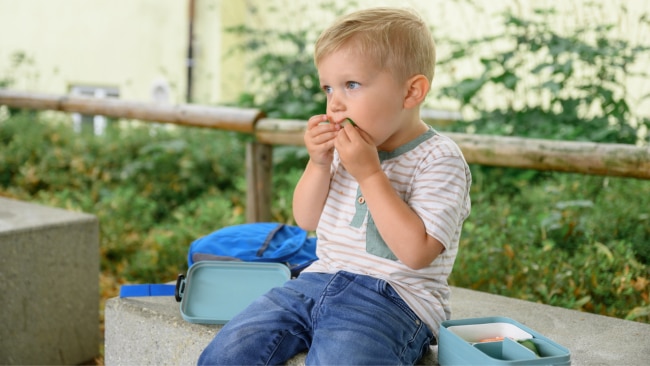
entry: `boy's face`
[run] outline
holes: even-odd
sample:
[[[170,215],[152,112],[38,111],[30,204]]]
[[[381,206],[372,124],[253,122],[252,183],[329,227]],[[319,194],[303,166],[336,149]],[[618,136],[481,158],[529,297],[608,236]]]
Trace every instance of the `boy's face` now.
[[[380,69],[373,60],[363,56],[352,46],[345,46],[340,49],[326,56],[319,61],[318,68],[321,87],[327,95],[327,115],[330,123],[343,123],[347,117],[352,119],[358,127],[370,135],[380,150],[392,150],[404,142],[395,140],[401,127],[409,123],[406,119],[409,114],[404,113],[403,103],[406,92],[406,83],[400,84],[389,71]]]

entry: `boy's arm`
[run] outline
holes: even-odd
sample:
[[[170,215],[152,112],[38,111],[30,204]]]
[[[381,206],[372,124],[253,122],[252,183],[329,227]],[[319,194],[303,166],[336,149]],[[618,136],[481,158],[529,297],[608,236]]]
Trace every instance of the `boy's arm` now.
[[[316,164],[310,160],[307,165],[294,191],[292,205],[294,218],[297,224],[305,230],[312,231],[316,229],[321,214],[328,194],[330,182],[330,165],[320,165]]]
[[[378,230],[385,242],[398,259],[410,268],[419,269],[426,267],[444,250],[444,246],[438,240],[427,234],[423,221],[397,194],[383,171],[379,171],[359,181],[360,188],[369,211],[372,216]]]
[[[329,189],[330,181],[330,169],[334,153],[334,140],[341,126],[325,122],[329,119],[326,115],[315,115],[308,120],[304,137],[305,145],[310,157],[309,161],[294,191],[292,207],[295,221],[302,228],[309,231],[315,230],[321,215]]]

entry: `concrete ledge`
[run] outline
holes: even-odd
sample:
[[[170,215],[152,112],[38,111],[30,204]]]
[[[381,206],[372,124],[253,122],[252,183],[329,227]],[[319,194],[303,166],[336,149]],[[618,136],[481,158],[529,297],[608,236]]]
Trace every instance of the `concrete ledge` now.
[[[114,298],[107,301],[105,307],[105,350],[104,361],[107,366],[118,365],[195,365],[201,352],[222,326],[187,323],[181,316],[179,305],[173,297],[135,297],[133,298]],[[305,352],[290,359],[286,365],[291,366],[304,365],[305,359]],[[423,361],[426,364],[436,364],[437,355],[434,348],[434,353],[430,353]]]
[[[634,322],[514,299],[460,288],[452,288],[453,319],[474,317],[507,316],[537,331],[569,349],[573,365],[647,365],[650,354],[650,324]],[[124,299],[114,298],[107,301],[105,312],[105,365],[158,365],[163,364],[194,365],[200,353],[221,326],[191,324],[182,319],[178,305],[172,297],[145,297]],[[436,364],[438,350],[434,347],[423,364]],[[287,365],[304,365],[304,355],[297,355]]]
[[[0,320],[0,364],[78,364],[94,359],[99,353],[99,225],[95,216],[32,204],[0,197],[0,297],[2,306]]]

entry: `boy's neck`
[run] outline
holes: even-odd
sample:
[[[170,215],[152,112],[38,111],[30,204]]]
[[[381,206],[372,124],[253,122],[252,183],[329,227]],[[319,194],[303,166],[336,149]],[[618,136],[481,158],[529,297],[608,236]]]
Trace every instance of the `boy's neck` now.
[[[412,118],[412,122],[405,124],[403,128],[398,131],[386,141],[376,148],[380,151],[384,151],[389,152],[417,138],[424,133],[429,130],[429,126],[421,120],[418,111]]]

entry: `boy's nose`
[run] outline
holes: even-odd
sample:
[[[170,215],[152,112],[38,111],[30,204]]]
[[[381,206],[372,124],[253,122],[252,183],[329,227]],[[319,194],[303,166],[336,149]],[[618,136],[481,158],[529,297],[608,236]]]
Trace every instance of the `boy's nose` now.
[[[331,113],[332,112],[338,112],[343,111],[345,107],[343,101],[338,97],[336,93],[333,93],[331,97],[328,102],[328,107]]]

